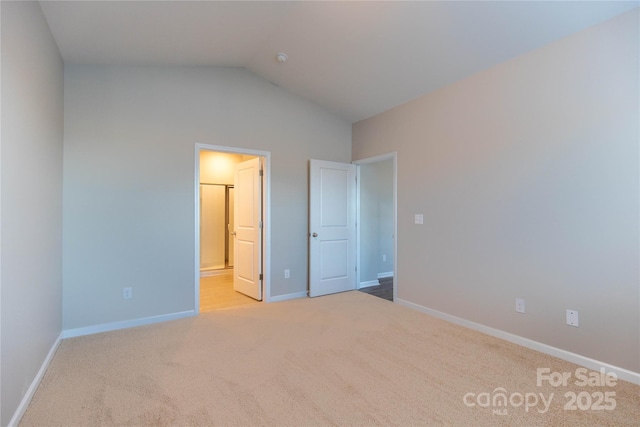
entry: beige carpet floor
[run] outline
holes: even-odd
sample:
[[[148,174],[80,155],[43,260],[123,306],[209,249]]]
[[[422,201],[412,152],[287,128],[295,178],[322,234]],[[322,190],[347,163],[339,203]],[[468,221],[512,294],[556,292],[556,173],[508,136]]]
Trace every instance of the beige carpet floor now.
[[[575,385],[575,374],[566,386],[536,385],[536,368],[549,368],[550,372],[576,372],[576,365],[454,325],[361,292],[350,292],[323,297],[244,306],[236,309],[212,311],[193,318],[63,340],[20,425],[25,426],[147,426],[239,426],[454,425],[467,426],[522,425],[573,426],[596,425],[640,425],[640,387],[619,380],[615,386],[583,387]],[[564,409],[571,399],[570,392],[580,396],[575,410]],[[608,400],[592,407],[603,393],[608,392]],[[505,406],[501,400],[492,399],[502,392],[508,397]],[[540,396],[551,402],[546,411]],[[540,402],[534,407],[534,394]]]

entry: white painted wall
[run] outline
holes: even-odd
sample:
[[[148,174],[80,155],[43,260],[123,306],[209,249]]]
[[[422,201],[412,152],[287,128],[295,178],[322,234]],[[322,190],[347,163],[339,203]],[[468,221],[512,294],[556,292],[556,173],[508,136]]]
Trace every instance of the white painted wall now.
[[[398,298],[640,373],[639,216],[639,106],[639,45],[638,8],[624,15],[507,62],[367,120],[353,125],[353,159],[360,159],[397,150],[398,168]],[[565,325],[565,309],[579,310],[580,328]],[[527,314],[515,313],[514,298],[525,298]],[[424,213],[424,226],[413,225],[413,214]]]
[[[63,64],[38,2],[1,2],[2,102],[1,127],[1,289],[1,406],[0,425],[7,425],[61,332],[62,292],[62,157],[63,135]]]
[[[351,160],[351,124],[307,101],[291,94],[242,69],[191,67],[135,67],[66,65],[65,72],[64,220],[64,304],[63,327],[69,329],[194,309],[194,150],[197,143],[271,151],[271,180],[272,296],[303,292],[307,289],[308,158],[347,162]],[[133,286],[134,299],[125,301],[121,298],[123,286]],[[285,280],[282,273],[285,268],[291,269],[291,278]]]
[[[358,221],[360,236],[359,256],[360,266],[360,286],[369,286],[371,282],[377,281],[378,263],[379,262],[378,255],[379,250],[378,245],[378,225],[379,221],[378,202],[378,189],[375,177],[375,170],[373,165],[368,164],[360,166],[359,205],[360,216]]]
[[[202,150],[200,154],[200,182],[210,184],[219,184],[234,185],[234,169],[236,164],[242,162],[244,156],[241,154],[235,154]]]
[[[394,213],[393,194],[394,188],[393,184],[394,180],[393,171],[393,159],[390,158],[379,162],[374,163],[376,170],[376,178],[379,191],[378,206],[379,213],[378,232],[378,246],[379,250],[378,257],[379,261],[378,270],[378,274],[386,275],[393,272],[394,266]],[[382,260],[384,254],[386,259]]]

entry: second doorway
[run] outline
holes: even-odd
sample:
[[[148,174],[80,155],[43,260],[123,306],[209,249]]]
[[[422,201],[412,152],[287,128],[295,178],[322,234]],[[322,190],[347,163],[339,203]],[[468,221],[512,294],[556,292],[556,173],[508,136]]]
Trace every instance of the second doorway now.
[[[199,254],[199,311],[207,311],[254,303],[262,299],[261,241],[262,237],[262,201],[260,197],[254,200],[238,200],[238,196],[255,193],[257,188],[261,191],[262,182],[253,182],[246,165],[262,165],[260,156],[209,150],[199,150]],[[255,248],[257,253],[253,255],[254,251],[246,249]],[[258,264],[258,268],[246,268]]]

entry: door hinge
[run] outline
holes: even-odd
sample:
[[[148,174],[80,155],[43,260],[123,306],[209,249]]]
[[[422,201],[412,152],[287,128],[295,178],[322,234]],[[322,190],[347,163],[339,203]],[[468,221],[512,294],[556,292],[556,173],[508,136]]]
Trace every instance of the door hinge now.
[[[259,221],[259,228],[263,228],[263,221]]]
[[[261,176],[261,178],[264,174],[264,172],[261,168],[259,171],[259,176]]]
[[[259,280],[261,280],[262,282],[263,278],[263,274],[261,274],[263,273],[259,274]]]

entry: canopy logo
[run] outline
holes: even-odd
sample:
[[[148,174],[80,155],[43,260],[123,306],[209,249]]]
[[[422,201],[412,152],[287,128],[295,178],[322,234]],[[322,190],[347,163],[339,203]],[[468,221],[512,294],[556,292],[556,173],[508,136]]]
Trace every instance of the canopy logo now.
[[[555,388],[562,387],[584,387],[597,388],[596,391],[577,391],[570,390],[564,393],[564,410],[599,411],[612,410],[616,408],[615,391],[601,389],[607,387],[611,388],[616,386],[618,380],[617,375],[602,368],[598,372],[590,371],[586,368],[578,368],[572,372],[553,371],[549,368],[538,368],[536,372],[536,387],[550,386]],[[479,393],[469,392],[463,396],[463,403],[468,407],[491,408],[494,415],[508,415],[508,408],[516,408],[523,407],[526,413],[533,409],[541,414],[548,412],[554,398],[554,393],[545,394],[541,392],[518,392],[508,393],[504,387],[499,387],[490,392],[483,392]]]
[[[545,413],[548,411],[554,395],[552,392],[546,400],[544,394],[531,392],[523,393],[516,392],[508,394],[506,389],[498,386],[492,393],[486,392],[476,394],[471,392],[465,394],[463,401],[466,406],[471,407],[477,406],[485,408],[492,407],[494,415],[506,415],[508,412],[507,407],[519,407],[524,406],[526,412],[532,409],[537,409],[538,413]],[[542,408],[537,407],[541,402]]]

